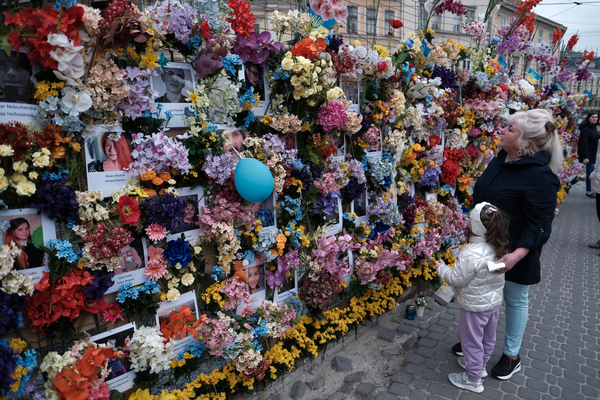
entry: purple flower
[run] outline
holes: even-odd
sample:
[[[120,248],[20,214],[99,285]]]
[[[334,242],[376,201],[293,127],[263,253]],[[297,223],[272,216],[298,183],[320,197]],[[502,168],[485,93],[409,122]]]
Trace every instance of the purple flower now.
[[[94,277],[92,281],[87,285],[83,289],[83,293],[90,298],[100,301],[103,297],[106,291],[114,284],[113,279],[114,275],[114,271],[107,271],[104,269],[99,270],[88,270],[89,273]]]
[[[354,177],[350,177],[348,184],[340,190],[341,197],[345,200],[350,201],[360,198],[367,186],[363,183],[361,183]]]
[[[318,200],[315,206],[315,208],[311,211],[315,214],[320,214],[327,215],[333,213],[337,208],[337,198],[340,197],[340,192],[330,192],[323,197]]]
[[[61,221],[70,218],[76,221],[79,221],[78,211],[79,205],[76,200],[75,186],[68,184],[68,174],[62,174],[61,178],[54,180],[48,178],[44,178],[37,188],[36,195],[38,201],[30,206],[39,210],[38,214],[43,212],[51,219]]]
[[[233,156],[230,151],[219,156],[213,156],[212,154],[208,154],[205,162],[202,167],[202,169],[208,176],[210,178],[217,181],[218,185],[223,185],[224,183],[230,176],[232,171],[234,171],[239,160]]]
[[[206,44],[206,47],[199,52],[198,57],[194,65],[199,77],[204,80],[209,75],[213,73],[218,69],[223,67],[222,57],[227,56],[227,47],[217,39],[213,39],[214,35]]]
[[[439,181],[440,169],[429,166],[425,170],[418,185],[419,188],[436,186]]]
[[[431,75],[431,79],[438,77],[440,77],[442,81],[442,86],[447,89],[455,88],[456,84],[456,75],[453,70],[440,65],[436,65]]]
[[[18,326],[22,325],[22,312],[28,305],[28,301],[26,296],[21,296],[17,294],[8,294],[1,290],[0,291],[0,335],[4,335],[9,326]],[[0,366],[3,364],[0,361]]]
[[[262,67],[267,66],[269,55],[271,51],[278,52],[283,48],[283,44],[271,41],[271,35],[269,31],[264,31],[261,33],[251,32],[247,38],[240,35],[236,35],[236,40],[233,44],[233,53],[237,54],[244,63],[249,61]]]
[[[142,216],[145,220],[145,226],[148,226],[154,223],[156,223],[164,227],[168,230],[172,230],[178,227],[183,221],[185,214],[185,201],[182,197],[177,197],[170,193],[165,193],[167,194],[148,197],[144,202],[140,204],[140,209],[142,212]]]

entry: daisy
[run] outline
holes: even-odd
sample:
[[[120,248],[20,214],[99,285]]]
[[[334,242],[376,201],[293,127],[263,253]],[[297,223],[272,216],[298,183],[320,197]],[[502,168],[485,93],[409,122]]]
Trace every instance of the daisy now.
[[[147,278],[155,281],[163,277],[167,272],[166,263],[162,260],[150,260],[147,267],[145,267],[144,272],[144,276]]]
[[[106,310],[102,311],[104,321],[106,322],[115,323],[117,319],[124,321],[123,316],[122,318],[121,314],[124,310],[122,309],[118,303],[112,303],[107,306]]]
[[[166,235],[166,228],[156,223],[152,224],[146,228],[146,232],[150,240],[154,241],[155,242],[164,239]]]

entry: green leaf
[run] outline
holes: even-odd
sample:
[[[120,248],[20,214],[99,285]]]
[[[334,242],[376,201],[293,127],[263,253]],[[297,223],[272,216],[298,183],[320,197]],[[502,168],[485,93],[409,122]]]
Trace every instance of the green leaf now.
[[[116,390],[111,390],[109,400],[122,400],[123,398],[123,394],[120,392]]]

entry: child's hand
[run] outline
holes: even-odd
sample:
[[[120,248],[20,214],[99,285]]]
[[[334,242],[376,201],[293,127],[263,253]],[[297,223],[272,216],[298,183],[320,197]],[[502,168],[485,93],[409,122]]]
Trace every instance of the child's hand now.
[[[446,264],[445,263],[443,260],[437,260],[435,264],[436,270],[441,266]]]

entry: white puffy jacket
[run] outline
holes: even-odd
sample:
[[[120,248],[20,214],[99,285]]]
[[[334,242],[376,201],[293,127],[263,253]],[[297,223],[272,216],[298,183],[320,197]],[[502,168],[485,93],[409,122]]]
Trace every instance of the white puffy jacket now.
[[[503,298],[504,274],[489,272],[487,262],[496,260],[494,249],[490,244],[486,243],[485,238],[478,236],[471,236],[468,243],[461,249],[453,269],[443,264],[437,270],[439,277],[448,284],[453,286],[456,293],[456,299],[459,306],[466,311],[477,312],[488,311],[500,306]]]
[[[589,177],[591,182],[591,192],[598,194],[600,194],[600,168],[596,168]],[[596,160],[600,163],[600,151],[600,145],[596,156]]]

